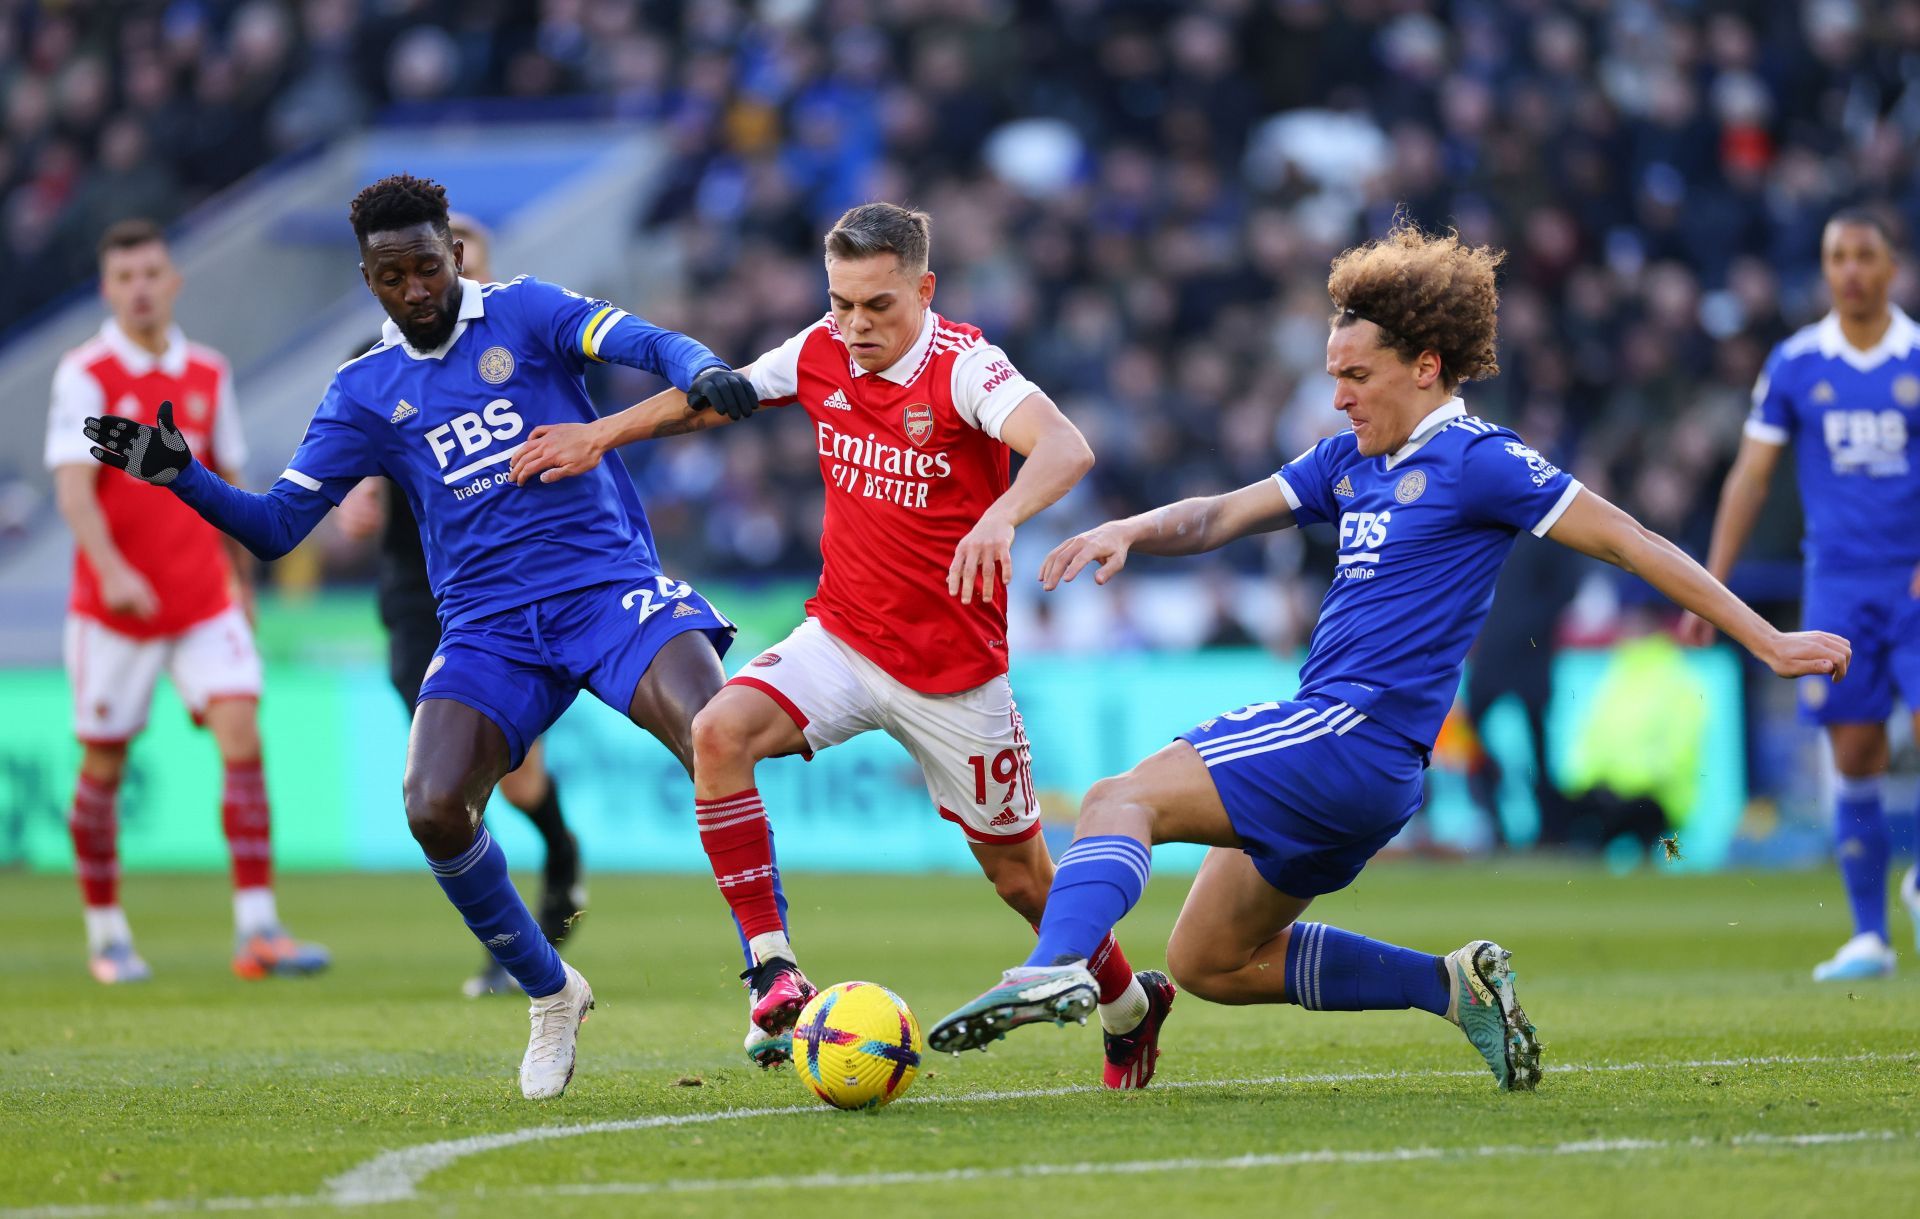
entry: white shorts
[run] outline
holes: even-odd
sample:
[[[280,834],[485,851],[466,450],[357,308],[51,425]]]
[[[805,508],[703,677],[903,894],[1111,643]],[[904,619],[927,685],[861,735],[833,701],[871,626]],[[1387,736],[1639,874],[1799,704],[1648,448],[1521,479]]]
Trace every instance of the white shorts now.
[[[161,672],[165,670],[196,722],[200,722],[210,702],[223,697],[258,697],[262,686],[261,664],[247,618],[236,605],[173,636],[151,639],[132,639],[88,618],[70,615],[65,625],[64,648],[66,666],[74,698],[74,731],[82,742],[92,744],[123,743],[138,734],[147,724],[151,700]]]
[[[959,825],[971,842],[1001,844],[1021,841],[1040,831],[1039,807],[1033,791],[1029,747],[1005,674],[957,695],[929,695],[911,689],[832,635],[815,618],[809,618],[780,643],[752,660],[728,683],[760,689],[784,709],[804,734],[808,755],[868,731],[883,731],[903,745],[919,764],[938,815]]]

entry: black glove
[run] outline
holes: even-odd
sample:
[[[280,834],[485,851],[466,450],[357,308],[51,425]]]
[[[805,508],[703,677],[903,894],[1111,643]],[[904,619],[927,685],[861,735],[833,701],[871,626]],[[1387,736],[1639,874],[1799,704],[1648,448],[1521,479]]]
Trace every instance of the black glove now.
[[[125,471],[134,477],[156,486],[167,486],[191,463],[192,457],[184,437],[173,423],[171,401],[162,401],[157,414],[157,426],[146,425],[121,416],[90,417],[85,420],[85,434],[94,444],[90,454],[103,463]]]
[[[706,369],[697,376],[687,394],[688,403],[696,411],[710,408],[734,421],[742,420],[753,414],[759,404],[757,395],[748,377],[734,370],[717,366]]]

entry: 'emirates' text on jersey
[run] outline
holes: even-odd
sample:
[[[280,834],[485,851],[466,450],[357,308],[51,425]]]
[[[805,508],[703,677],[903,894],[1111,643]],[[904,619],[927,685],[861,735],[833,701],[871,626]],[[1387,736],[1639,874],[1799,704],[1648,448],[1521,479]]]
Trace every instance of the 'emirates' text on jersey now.
[[[444,626],[484,616],[567,590],[659,571],[653,537],[631,480],[620,461],[607,461],[583,476],[516,487],[507,477],[508,463],[537,425],[595,419],[582,376],[589,361],[614,361],[662,373],[683,389],[700,370],[723,363],[697,343],[615,308],[529,277],[484,286],[465,279],[457,327],[440,349],[414,351],[389,320],[379,345],[339,369],[282,478],[338,504],[359,478],[384,474],[401,489],[420,524],[428,571]]]
[[[948,321],[928,310],[917,341],[895,365],[872,375],[855,364],[831,314],[762,357],[748,371],[760,399],[771,406],[800,402],[812,424],[826,495],[820,586],[806,607],[831,633],[912,689],[936,695],[971,689],[1007,671],[1005,588],[994,577],[989,600],[962,604],[946,587],[955,547],[1009,485],[1010,451],[999,435],[1006,419],[1036,388],[973,326]]]
[[[1489,610],[1497,575],[1520,529],[1543,537],[1577,495],[1581,486],[1507,430],[1470,416],[1456,397],[1423,419],[1406,445],[1391,455],[1363,457],[1351,430],[1322,441],[1274,475],[1299,524],[1330,523],[1338,528],[1338,559],[1300,677],[1300,696],[1319,693],[1339,698],[1424,747],[1431,747],[1458,690],[1465,656]]]
[[[1795,442],[1797,471],[1806,524],[1806,554],[1811,566],[1833,570],[1920,564],[1920,414],[1920,327],[1896,307],[1886,333],[1874,348],[1865,352],[1848,345],[1835,314],[1799,331],[1774,348],[1755,387],[1753,409],[1745,428],[1748,436],[1773,445]]]

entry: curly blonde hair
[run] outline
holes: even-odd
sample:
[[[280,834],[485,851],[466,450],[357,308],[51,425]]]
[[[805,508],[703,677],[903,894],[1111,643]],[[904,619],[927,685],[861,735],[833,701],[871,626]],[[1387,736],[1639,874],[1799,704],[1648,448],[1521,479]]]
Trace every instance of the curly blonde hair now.
[[[1449,389],[1464,381],[1491,378],[1499,373],[1496,347],[1498,294],[1495,272],[1505,259],[1505,251],[1463,244],[1456,229],[1440,234],[1427,234],[1403,214],[1397,216],[1387,236],[1341,253],[1332,263],[1327,286],[1335,311],[1330,320],[1335,329],[1370,320],[1381,330],[1381,342],[1408,363],[1430,349],[1441,359],[1443,380]]]

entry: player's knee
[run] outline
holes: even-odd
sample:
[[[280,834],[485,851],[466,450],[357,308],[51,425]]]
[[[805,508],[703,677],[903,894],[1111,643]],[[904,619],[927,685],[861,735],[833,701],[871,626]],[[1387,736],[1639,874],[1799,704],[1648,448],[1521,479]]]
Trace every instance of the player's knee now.
[[[1115,826],[1126,819],[1126,811],[1135,805],[1131,782],[1126,776],[1104,778],[1094,783],[1085,793],[1076,827],[1076,837],[1112,832]]]
[[[405,784],[404,795],[409,828],[413,837],[430,859],[449,859],[465,850],[472,843],[474,818],[465,798],[457,787],[409,775]]]
[[[1224,989],[1221,983],[1226,975],[1217,962],[1203,948],[1187,943],[1177,937],[1169,943],[1167,952],[1168,972],[1180,989],[1196,997],[1213,1002],[1224,1001]]]
[[[694,715],[691,726],[692,747],[697,768],[728,767],[751,763],[753,759],[744,726],[723,707],[719,708],[710,705]]]
[[[128,745],[122,742],[90,743],[84,746],[80,771],[91,783],[107,786],[117,786],[123,778],[128,754]]]

